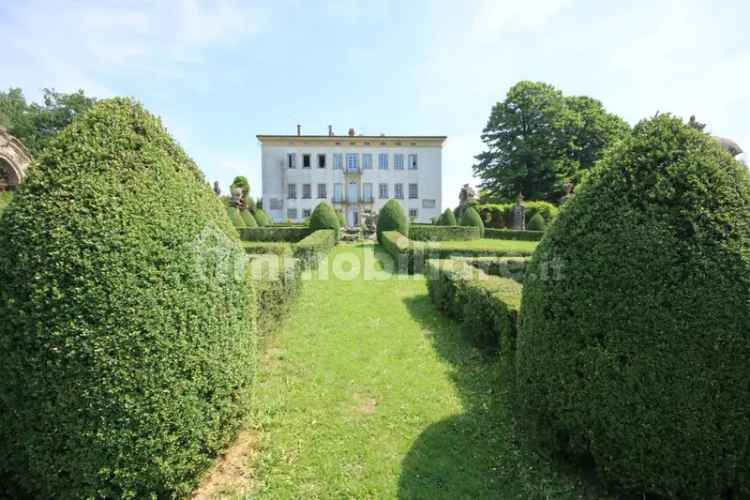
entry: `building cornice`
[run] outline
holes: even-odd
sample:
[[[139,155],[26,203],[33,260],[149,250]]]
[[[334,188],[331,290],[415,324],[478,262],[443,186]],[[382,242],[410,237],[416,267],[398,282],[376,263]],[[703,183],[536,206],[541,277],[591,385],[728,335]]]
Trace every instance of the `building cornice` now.
[[[311,135],[268,135],[260,134],[255,137],[263,144],[299,146],[309,145],[326,146],[390,146],[394,147],[403,146],[442,146],[448,136],[347,136]]]

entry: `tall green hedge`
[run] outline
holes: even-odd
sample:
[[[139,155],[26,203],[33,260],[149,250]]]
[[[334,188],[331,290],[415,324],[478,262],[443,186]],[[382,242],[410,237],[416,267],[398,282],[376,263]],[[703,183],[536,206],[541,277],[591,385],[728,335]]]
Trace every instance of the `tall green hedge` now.
[[[240,215],[245,227],[251,228],[255,228],[259,226],[255,218],[252,213],[248,210],[241,210]]]
[[[479,229],[481,238],[484,234],[484,224],[478,212],[472,207],[467,207],[464,211],[461,217],[460,226],[466,226],[475,227]]]
[[[338,240],[340,233],[340,227],[339,220],[333,208],[327,202],[320,202],[313,211],[308,225],[312,232],[324,229],[330,229],[335,231],[336,237]]]
[[[241,228],[246,227],[246,224],[242,217],[241,211],[235,207],[226,207],[226,211],[227,215],[235,228]]]
[[[727,154],[711,137],[666,114],[639,123],[628,138],[604,158],[546,233],[528,268],[524,288],[517,365],[520,406],[533,434],[560,452],[592,456],[604,481],[640,496],[645,493],[672,498],[738,498],[750,494],[750,395],[747,370],[750,348],[750,181],[747,170]]]
[[[264,227],[269,225],[273,222],[271,218],[262,208],[257,208],[255,214],[255,219],[259,226]]]
[[[409,221],[400,202],[394,199],[390,199],[384,204],[379,213],[376,230],[378,241],[383,243],[382,236],[383,232],[390,231],[397,231],[408,238],[409,230]]]
[[[224,266],[243,257],[237,234],[218,199],[212,192],[195,164],[168,134],[159,121],[131,99],[106,99],[75,119],[44,151],[17,192],[13,210],[0,220],[0,232],[14,235],[0,246],[0,350],[0,469],[4,485],[14,482],[31,496],[41,498],[132,498],[188,496],[194,486],[196,474],[211,463],[216,452],[231,440],[248,406],[254,367],[253,290],[238,269]]]
[[[457,224],[456,218],[453,212],[450,208],[446,208],[437,221],[437,225],[442,226],[456,226]]]

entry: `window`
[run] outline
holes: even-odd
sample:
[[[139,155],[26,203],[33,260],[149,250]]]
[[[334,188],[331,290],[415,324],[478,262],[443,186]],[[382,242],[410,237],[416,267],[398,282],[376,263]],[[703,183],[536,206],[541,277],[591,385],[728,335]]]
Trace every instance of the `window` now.
[[[311,210],[309,209],[303,209],[302,214],[303,218],[307,218],[311,216]]]
[[[312,199],[311,184],[303,184],[302,187],[302,199]]]
[[[317,155],[318,161],[318,168],[326,168],[326,155],[324,154],[319,154]]]
[[[289,184],[288,187],[288,194],[287,198],[290,199],[296,199],[297,197],[296,184]]]
[[[387,199],[388,197],[388,184],[384,183],[380,183],[382,184],[379,184],[379,198],[382,199]]]
[[[412,170],[417,170],[418,167],[417,162],[417,154],[411,154],[408,156],[409,162],[409,169]]]
[[[422,208],[429,209],[435,208],[436,204],[436,200],[434,199],[423,199],[422,202]]]
[[[337,202],[343,202],[343,184],[341,183],[334,183],[334,201]]]
[[[327,197],[327,186],[325,183],[321,183],[319,184],[318,185],[318,199],[326,199]]]
[[[403,154],[394,154],[394,169],[397,170],[403,170],[404,168],[404,158]]]
[[[409,194],[409,199],[418,199],[418,184],[414,183],[410,183],[408,187],[409,191],[408,196]]]
[[[281,210],[283,207],[283,202],[281,199],[275,198],[271,198],[270,203],[270,209],[273,210]]]
[[[417,218],[418,216],[418,210],[413,208],[411,209],[409,209],[409,217],[412,218]]]
[[[288,168],[292,169],[296,168],[296,154],[294,153],[291,153],[287,154],[287,160]]]
[[[334,169],[342,170],[343,168],[343,158],[342,154],[338,153],[337,153],[333,155],[334,163]]]
[[[394,185],[394,197],[397,199],[404,199],[403,188],[403,184],[399,183],[398,183]]]
[[[309,154],[303,154],[303,163],[302,168],[311,168],[311,155]]]
[[[363,169],[372,169],[372,154],[368,153],[362,155],[362,161]]]
[[[380,153],[378,156],[379,165],[379,169],[382,170],[387,170],[388,168],[388,154],[386,153]]]
[[[364,203],[365,202],[372,202],[373,200],[373,184],[371,183],[363,183],[363,190],[362,195]]]
[[[346,155],[346,161],[347,171],[354,171],[358,170],[359,166],[358,158],[358,154],[351,153]]]
[[[287,211],[287,218],[291,220],[293,220],[297,219],[297,209],[295,208],[289,208]]]

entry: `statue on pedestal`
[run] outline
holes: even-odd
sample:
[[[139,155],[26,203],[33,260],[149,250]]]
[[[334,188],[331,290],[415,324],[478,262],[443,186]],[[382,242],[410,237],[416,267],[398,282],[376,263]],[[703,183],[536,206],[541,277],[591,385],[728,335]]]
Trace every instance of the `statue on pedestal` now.
[[[517,201],[515,205],[512,210],[512,226],[513,230],[526,230],[526,224],[525,217],[526,209],[523,203],[524,196],[520,192],[517,197]]]
[[[575,197],[575,185],[571,183],[566,183],[564,186],[565,191],[565,195],[561,198],[560,197],[559,204],[561,205],[565,203],[567,201]]]

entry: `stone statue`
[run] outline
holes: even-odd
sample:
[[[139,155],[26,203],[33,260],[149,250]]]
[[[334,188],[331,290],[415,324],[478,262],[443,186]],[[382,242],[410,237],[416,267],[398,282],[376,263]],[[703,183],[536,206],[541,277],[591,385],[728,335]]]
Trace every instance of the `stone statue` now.
[[[459,196],[459,206],[463,207],[476,199],[476,193],[474,189],[468,184],[464,184],[460,191]]]
[[[214,184],[213,190],[216,195],[219,196],[221,195],[221,190],[218,181],[215,181]]]
[[[565,203],[567,201],[575,197],[575,185],[571,183],[566,183],[564,186],[565,191],[565,195],[564,196],[560,198],[559,203],[561,205]]]
[[[238,208],[244,208],[243,196],[243,192],[242,188],[238,187],[233,187],[231,190],[231,197],[232,205]]]
[[[517,201],[515,205],[512,210],[512,218],[513,230],[526,230],[526,226],[525,215],[526,209],[523,203],[524,196],[520,192],[517,197]]]

